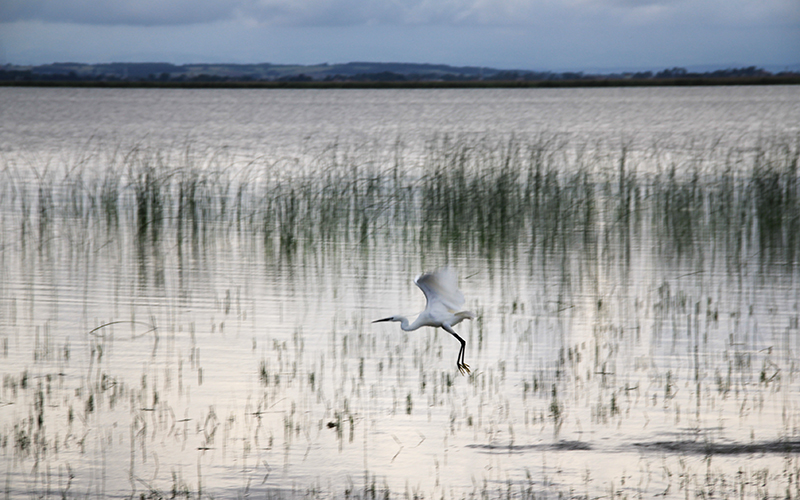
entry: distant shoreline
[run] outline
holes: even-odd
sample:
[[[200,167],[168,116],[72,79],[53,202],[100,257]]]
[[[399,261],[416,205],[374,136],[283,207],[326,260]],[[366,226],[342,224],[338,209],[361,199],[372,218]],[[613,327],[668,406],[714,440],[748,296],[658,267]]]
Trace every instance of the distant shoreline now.
[[[795,85],[800,84],[800,75],[772,75],[765,76],[720,78],[716,77],[690,77],[655,79],[595,79],[534,81],[526,80],[413,81],[216,81],[206,82],[186,81],[182,82],[145,80],[137,81],[124,80],[110,81],[84,80],[61,81],[55,80],[0,80],[0,87],[52,87],[75,88],[202,89],[463,89],[498,88],[571,88],[638,87],[732,86]]]

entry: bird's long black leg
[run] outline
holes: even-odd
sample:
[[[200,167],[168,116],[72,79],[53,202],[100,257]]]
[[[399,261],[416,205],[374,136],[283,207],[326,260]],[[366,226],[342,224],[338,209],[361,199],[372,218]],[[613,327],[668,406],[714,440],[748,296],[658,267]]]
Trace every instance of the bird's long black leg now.
[[[464,358],[466,342],[449,326],[449,325],[445,324],[441,326],[446,331],[455,337],[461,344],[459,352],[457,359],[457,366],[462,375],[466,372],[466,373],[470,373],[469,366],[464,362]]]

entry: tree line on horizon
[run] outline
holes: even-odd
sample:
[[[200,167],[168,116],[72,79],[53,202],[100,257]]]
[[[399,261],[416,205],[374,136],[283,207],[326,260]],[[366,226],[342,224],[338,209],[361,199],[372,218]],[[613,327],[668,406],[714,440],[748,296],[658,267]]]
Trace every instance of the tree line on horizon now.
[[[562,72],[515,70],[502,70],[485,67],[457,67],[445,65],[398,63],[361,63],[306,65],[241,64],[196,64],[176,65],[168,63],[113,63],[103,64],[56,63],[44,65],[30,66],[10,65],[0,66],[0,82],[65,82],[143,82],[173,84],[244,82],[307,83],[348,83],[481,82],[521,82],[624,80],[736,79],[782,77],[800,77],[800,72],[788,70],[776,73],[754,66],[724,69],[705,72],[693,72],[681,67],[668,68],[658,72],[648,71],[601,74],[578,72]]]

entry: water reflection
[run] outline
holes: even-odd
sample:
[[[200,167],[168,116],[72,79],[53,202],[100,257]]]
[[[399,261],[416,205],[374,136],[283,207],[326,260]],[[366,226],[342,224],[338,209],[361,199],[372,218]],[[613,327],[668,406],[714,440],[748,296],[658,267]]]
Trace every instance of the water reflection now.
[[[797,142],[765,141],[761,150],[708,152],[696,168],[682,168],[697,152],[572,147],[542,136],[499,141],[435,138],[418,162],[368,161],[333,146],[314,161],[286,165],[255,158],[242,170],[215,158],[199,164],[155,150],[134,149],[100,172],[82,162],[29,180],[9,162],[2,190],[2,326],[3,385],[0,394],[1,454],[10,495],[115,496],[227,496],[261,494],[298,497],[633,496],[736,495],[750,499],[790,491],[798,484],[797,443],[798,244]],[[460,326],[474,373],[462,378],[452,367],[453,338],[440,331],[402,332],[370,323],[387,311],[421,310],[425,302],[411,281],[417,273],[446,263],[456,266],[476,321]]]

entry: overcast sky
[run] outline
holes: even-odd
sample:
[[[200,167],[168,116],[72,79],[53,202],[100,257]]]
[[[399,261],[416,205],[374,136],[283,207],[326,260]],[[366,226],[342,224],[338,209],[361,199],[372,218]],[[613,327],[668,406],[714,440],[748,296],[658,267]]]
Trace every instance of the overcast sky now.
[[[56,62],[170,62],[179,64],[197,62],[271,63],[414,62],[541,70],[646,69],[696,65],[735,66],[783,66],[800,64],[800,0],[0,0],[0,63],[37,64]]]

